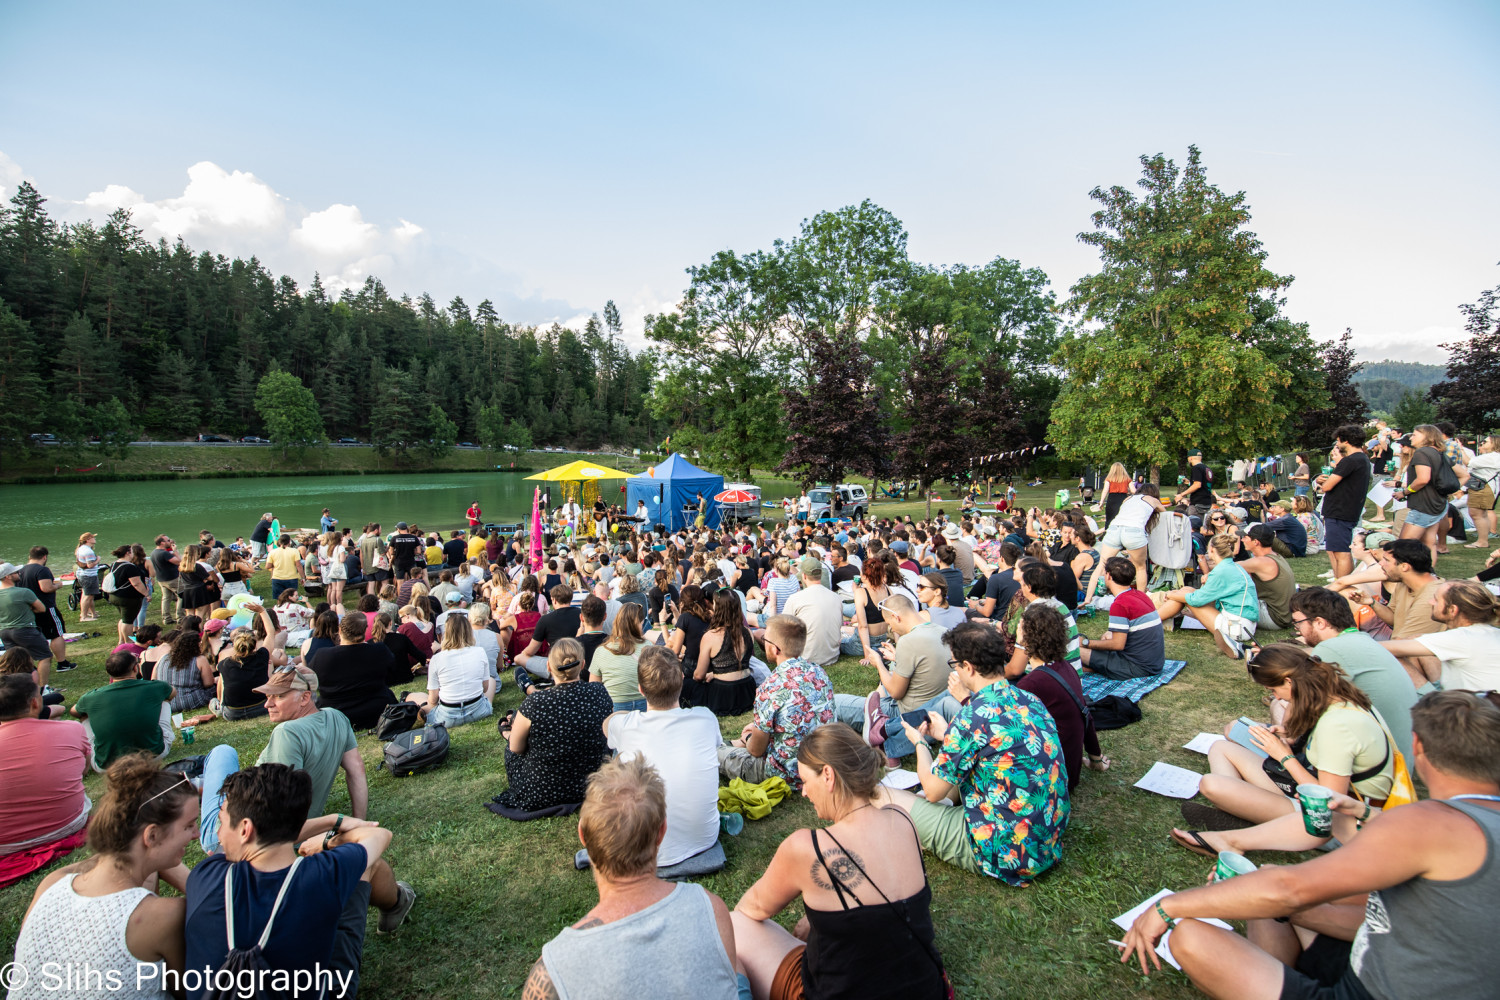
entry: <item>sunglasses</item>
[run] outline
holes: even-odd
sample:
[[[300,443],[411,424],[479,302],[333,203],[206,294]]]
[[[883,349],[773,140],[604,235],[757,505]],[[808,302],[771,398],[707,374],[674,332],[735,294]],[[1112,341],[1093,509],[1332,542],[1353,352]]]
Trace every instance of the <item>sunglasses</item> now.
[[[184,784],[192,788],[191,780],[185,775],[180,775],[181,780],[170,785],[168,787],[144,800],[138,807],[136,815],[136,822],[139,822],[140,814],[146,805],[153,801],[178,789]]]

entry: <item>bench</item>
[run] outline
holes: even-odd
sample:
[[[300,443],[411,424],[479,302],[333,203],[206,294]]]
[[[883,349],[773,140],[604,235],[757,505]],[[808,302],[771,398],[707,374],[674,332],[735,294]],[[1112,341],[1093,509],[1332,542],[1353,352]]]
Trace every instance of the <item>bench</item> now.
[[[174,473],[181,472],[187,472],[188,468],[185,466],[170,466],[169,471]]]

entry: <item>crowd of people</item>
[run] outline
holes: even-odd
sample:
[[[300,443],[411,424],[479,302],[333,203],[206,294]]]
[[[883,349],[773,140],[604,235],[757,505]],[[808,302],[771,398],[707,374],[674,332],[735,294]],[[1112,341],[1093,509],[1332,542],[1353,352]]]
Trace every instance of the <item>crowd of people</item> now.
[[[475,502],[466,531],[343,529],[325,508],[318,532],[288,532],[267,512],[244,540],[120,546],[106,562],[85,533],[74,556],[84,622],[100,597],[120,610],[119,641],[103,662],[108,683],[64,705],[47,681],[66,664],[47,549],[0,572],[0,782],[0,884],[12,882],[88,843],[94,856],[43,878],[17,943],[18,962],[48,955],[158,963],[165,991],[184,970],[219,969],[258,934],[267,966],[357,984],[368,910],[384,934],[400,929],[418,896],[382,856],[393,834],[367,821],[371,794],[357,737],[403,700],[422,722],[454,731],[494,715],[496,695],[513,679],[521,702],[499,719],[506,782],[495,802],[516,815],[573,813],[600,904],[541,950],[525,995],[606,996],[620,982],[651,982],[661,995],[774,998],[879,992],[941,997],[949,991],[923,855],[1002,886],[1024,887],[1060,863],[1083,772],[1111,768],[1083,691],[1084,676],[1124,681],[1162,673],[1169,629],[1201,624],[1219,654],[1244,660],[1270,721],[1231,721],[1173,841],[1198,854],[1324,850],[1326,857],[1167,897],[1135,922],[1125,946],[1145,963],[1167,925],[1185,970],[1212,996],[1398,997],[1433,958],[1391,930],[1441,904],[1483,919],[1500,909],[1488,858],[1500,829],[1500,706],[1500,648],[1496,598],[1482,582],[1439,578],[1442,539],[1468,522],[1452,496],[1439,516],[1418,501],[1455,467],[1483,473],[1495,438],[1473,455],[1427,426],[1390,441],[1406,501],[1391,535],[1365,525],[1366,495],[1379,481],[1364,428],[1343,427],[1322,475],[1299,460],[1286,502],[1267,484],[1217,490],[1198,452],[1174,496],[1112,467],[1095,505],[1018,509],[1011,501],[933,518],[801,519],[766,525],[665,527],[626,521],[548,538],[537,566],[527,537],[486,529]],[[710,892],[658,876],[718,848],[721,783],[761,785],[775,778],[809,799],[823,827],[795,831],[733,908]],[[275,725],[252,767],[227,743],[210,744],[198,778],[161,768],[180,732],[261,718]],[[1190,553],[1177,578],[1152,590],[1152,538],[1173,531]],[[1290,561],[1325,551],[1328,586],[1298,587]],[[868,681],[853,692],[835,692],[827,667],[854,656]],[[1253,918],[1248,937],[1232,939],[1192,917]],[[1333,805],[1326,832],[1306,825],[1308,788]],[[1447,954],[1474,954],[1469,930],[1441,931]],[[87,912],[101,944],[79,940],[64,915]],[[807,915],[791,934],[773,919],[800,897]],[[348,790],[350,815],[325,814],[338,775]],[[82,786],[88,769],[106,776],[97,806]],[[1108,615],[1098,639],[1080,634],[1078,619]],[[910,758],[909,789],[879,780]],[[208,856],[188,871],[181,860],[194,837]],[[735,739],[721,738],[720,718],[744,720]],[[254,594],[251,578],[268,570],[269,596]],[[1484,499],[1465,489],[1474,524]],[[160,879],[187,897],[156,896]],[[160,590],[160,624],[145,621]],[[1414,805],[1416,775],[1431,799]]]

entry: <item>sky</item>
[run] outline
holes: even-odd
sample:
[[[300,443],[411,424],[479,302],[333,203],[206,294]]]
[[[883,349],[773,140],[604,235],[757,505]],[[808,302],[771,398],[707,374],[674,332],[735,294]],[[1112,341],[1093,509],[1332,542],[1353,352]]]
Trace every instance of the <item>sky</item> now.
[[[1443,362],[1440,344],[1462,336],[1460,306],[1500,280],[1500,5],[1489,3],[997,3],[524,4],[513,2],[409,4],[0,3],[0,197],[31,180],[60,220],[100,219],[124,205],[149,235],[228,255],[257,255],[272,271],[342,289],[375,274],[392,293],[493,301],[502,318],[519,323],[578,322],[613,298],[637,343],[645,316],[673,308],[687,282],[684,270],[724,248],[746,253],[795,236],[803,219],[869,198],[903,220],[914,261],[979,266],[1000,255],[1045,270],[1060,297],[1099,260],[1076,236],[1090,227],[1091,188],[1136,183],[1140,156],[1162,152],[1181,163],[1196,143],[1213,184],[1246,197],[1272,271],[1295,276],[1285,312],[1325,340],[1351,327],[1361,358]]]

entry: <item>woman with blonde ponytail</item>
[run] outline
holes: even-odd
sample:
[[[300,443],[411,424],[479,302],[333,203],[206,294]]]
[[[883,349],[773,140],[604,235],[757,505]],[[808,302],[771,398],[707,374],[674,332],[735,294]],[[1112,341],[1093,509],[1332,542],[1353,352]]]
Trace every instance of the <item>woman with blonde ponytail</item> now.
[[[756,1000],[790,1000],[804,996],[899,996],[916,1000],[939,1000],[949,994],[941,958],[936,948],[930,910],[931,893],[916,832],[906,812],[894,806],[876,806],[878,784],[883,773],[884,757],[844,723],[832,723],[816,729],[804,739],[796,755],[803,794],[828,826],[821,829],[800,829],[784,840],[763,876],[742,896],[732,913],[737,955],[745,967]],[[772,919],[801,895],[806,913],[791,935]]]
[[[40,970],[47,962],[74,969],[120,970],[125,988],[107,994],[113,997],[170,997],[169,992],[135,989],[139,966],[157,965],[154,977],[147,971],[142,981],[161,984],[166,968],[180,973],[185,963],[184,898],[161,898],[154,893],[160,876],[181,891],[188,874],[182,863],[185,849],[198,835],[199,793],[184,775],[160,770],[149,753],[121,757],[107,769],[105,794],[90,818],[88,844],[96,856],[50,873],[37,887],[17,940],[15,959],[18,968]],[[10,1000],[39,1000],[53,996],[35,973],[30,980],[11,987]]]

